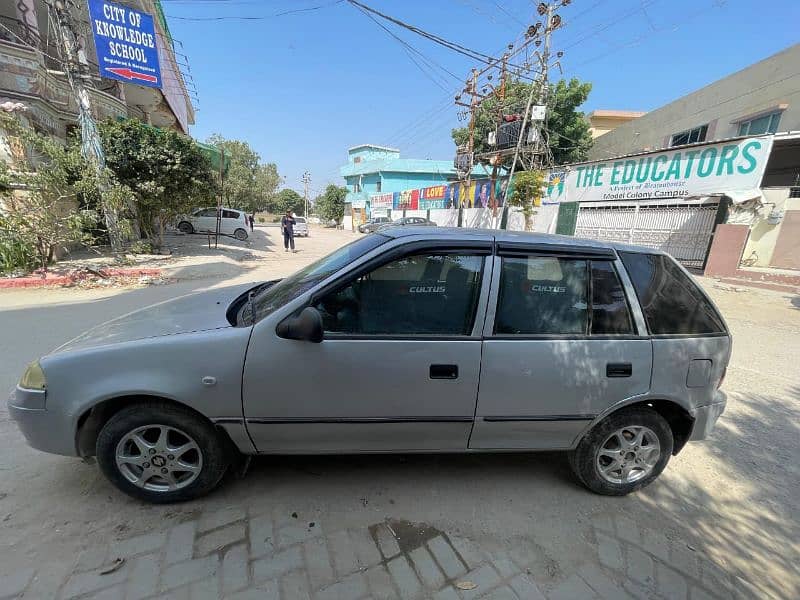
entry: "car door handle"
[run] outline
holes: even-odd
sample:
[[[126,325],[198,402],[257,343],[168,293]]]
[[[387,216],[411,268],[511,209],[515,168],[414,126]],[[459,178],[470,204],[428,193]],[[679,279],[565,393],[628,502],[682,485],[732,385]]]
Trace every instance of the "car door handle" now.
[[[631,363],[608,363],[606,367],[606,376],[611,378],[612,377],[632,377],[632,367]]]
[[[429,373],[430,379],[458,379],[458,365],[448,364],[432,364],[430,366]]]

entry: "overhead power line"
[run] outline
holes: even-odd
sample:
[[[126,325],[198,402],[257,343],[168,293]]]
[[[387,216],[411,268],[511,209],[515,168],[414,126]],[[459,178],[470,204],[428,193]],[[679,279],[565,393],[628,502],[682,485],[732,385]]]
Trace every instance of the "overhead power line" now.
[[[419,69],[424,74],[434,83],[445,91],[449,91],[449,88],[445,87],[441,82],[434,79],[424,70],[411,53],[412,52],[417,55],[430,66],[435,66],[458,81],[460,78],[437,62],[427,57],[419,50],[401,38],[377,20],[373,15],[366,11],[359,8],[359,10],[390,36],[403,46],[410,59]]]
[[[254,21],[258,21],[271,19],[298,13],[315,11],[339,4],[346,0],[336,0],[333,2],[310,7],[293,9],[283,11],[269,15],[255,16],[228,15],[222,16],[198,17],[187,17],[175,15],[167,15],[168,18],[173,19],[191,21],[214,21],[231,20]]]
[[[407,23],[396,18],[381,12],[362,3],[357,0],[347,0],[348,3],[367,11],[383,19],[393,23],[423,37],[463,55],[475,60],[488,64],[493,64],[498,61],[493,57],[471,49],[454,42],[449,41],[439,36],[432,34],[413,25]]]

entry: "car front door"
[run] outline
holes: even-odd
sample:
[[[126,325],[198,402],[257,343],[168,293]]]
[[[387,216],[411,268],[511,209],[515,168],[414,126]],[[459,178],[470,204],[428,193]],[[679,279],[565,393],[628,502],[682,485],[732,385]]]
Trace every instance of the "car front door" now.
[[[283,339],[277,336],[274,325],[254,328],[243,378],[243,406],[248,430],[259,452],[352,452],[450,450],[465,450],[474,419],[481,360],[481,333],[490,284],[484,274],[491,266],[491,246],[489,242],[464,248],[427,247],[406,248],[370,264],[312,296],[310,303],[323,315],[324,341],[317,343]]]
[[[480,390],[474,430],[470,440],[470,448],[567,449],[597,415],[617,403],[647,392],[650,386],[652,355],[651,342],[645,331],[640,330],[641,316],[632,314],[619,273],[624,270],[612,251],[587,249],[581,253],[573,252],[554,253],[505,249],[501,245],[496,261],[492,295],[485,328]]]
[[[216,230],[216,209],[212,208],[208,209],[203,209],[195,213],[194,218],[194,226],[196,230],[201,232],[214,231]]]

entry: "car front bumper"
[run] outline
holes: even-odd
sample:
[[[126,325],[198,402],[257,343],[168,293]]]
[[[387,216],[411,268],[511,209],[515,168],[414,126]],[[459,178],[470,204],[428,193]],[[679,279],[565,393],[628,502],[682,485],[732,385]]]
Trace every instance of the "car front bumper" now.
[[[717,390],[714,396],[714,400],[711,404],[696,408],[693,415],[695,420],[691,435],[689,441],[703,440],[710,436],[716,425],[717,421],[726,408],[727,400],[726,394]]]
[[[10,416],[14,420],[30,446],[38,450],[51,453],[72,456],[78,456],[72,427],[68,426],[68,420],[65,415],[55,411],[46,409],[46,391],[31,390],[17,387],[12,391],[8,401],[8,408]]]

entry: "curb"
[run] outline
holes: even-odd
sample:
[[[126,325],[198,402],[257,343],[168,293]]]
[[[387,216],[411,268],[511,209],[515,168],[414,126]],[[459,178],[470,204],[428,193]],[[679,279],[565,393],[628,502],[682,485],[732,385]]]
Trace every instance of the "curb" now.
[[[30,276],[14,278],[8,278],[0,279],[0,289],[30,288],[37,287],[45,287],[67,285],[92,277],[96,277],[95,274],[89,271],[79,271],[79,272],[63,275]],[[123,268],[109,268],[107,269],[100,269],[96,272],[105,277],[126,277],[157,276],[162,274],[162,269],[158,268],[125,269]]]

